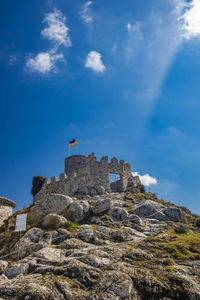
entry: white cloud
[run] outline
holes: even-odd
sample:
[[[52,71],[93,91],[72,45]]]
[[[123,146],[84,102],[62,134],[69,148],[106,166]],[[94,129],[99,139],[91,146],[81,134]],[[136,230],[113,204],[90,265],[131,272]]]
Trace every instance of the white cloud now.
[[[63,45],[67,47],[71,46],[71,42],[70,38],[68,34],[69,28],[65,25],[66,18],[62,16],[62,14],[60,10],[54,9],[55,10],[51,13],[46,14],[44,20],[48,25],[48,27],[44,28],[41,32],[42,36],[50,40],[56,44],[56,46],[58,46]]]
[[[44,74],[46,74],[53,70],[56,71],[56,64],[55,66],[56,61],[61,60],[65,59],[64,58],[62,54],[57,54],[49,52],[41,52],[34,57],[36,58],[31,58],[27,61],[26,66],[27,69],[32,72],[36,72]]]
[[[142,37],[141,27],[142,23],[137,21],[136,23],[135,21],[135,24],[128,23],[126,26],[128,31],[131,32],[132,32],[136,33]]]
[[[17,60],[17,59],[16,55],[9,55],[8,60],[10,66],[12,66]]]
[[[132,30],[131,29],[131,24],[129,22],[126,27],[127,27],[128,31]]]
[[[85,66],[87,68],[91,68],[93,71],[98,72],[104,72],[106,68],[101,59],[101,54],[98,52],[94,51],[90,51],[87,56]]]
[[[92,1],[87,1],[83,6],[83,7],[80,13],[82,20],[86,23],[88,23],[92,22],[93,18],[92,18],[90,10],[90,6],[92,5]]]
[[[182,24],[180,29],[181,29],[182,32],[184,37],[187,39],[192,39],[190,38],[196,37],[200,35],[200,0],[192,0],[192,2],[188,3],[185,4],[185,8],[186,8],[182,16],[177,19],[182,23],[180,24]]]
[[[151,185],[155,185],[157,184],[157,180],[156,178],[151,176],[148,174],[141,175],[137,172],[132,172],[133,176],[139,176],[141,182],[144,186],[149,187]]]
[[[60,60],[65,62],[63,53],[58,53],[59,46],[63,45],[67,47],[71,46],[71,42],[70,38],[68,34],[69,28],[65,25],[66,18],[62,14],[60,10],[54,9],[54,11],[45,15],[44,21],[49,25],[41,31],[41,35],[49,40],[54,43],[54,47],[47,51],[41,51],[34,57],[28,59],[26,63],[26,68],[31,72],[35,72],[43,74],[47,74],[52,71],[55,72],[57,71],[56,62]]]

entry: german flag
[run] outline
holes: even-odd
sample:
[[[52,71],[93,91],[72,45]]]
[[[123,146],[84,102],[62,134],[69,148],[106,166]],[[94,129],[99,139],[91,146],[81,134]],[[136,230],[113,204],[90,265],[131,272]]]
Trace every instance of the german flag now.
[[[77,144],[77,142],[74,138],[73,140],[69,142],[69,147],[73,146]]]

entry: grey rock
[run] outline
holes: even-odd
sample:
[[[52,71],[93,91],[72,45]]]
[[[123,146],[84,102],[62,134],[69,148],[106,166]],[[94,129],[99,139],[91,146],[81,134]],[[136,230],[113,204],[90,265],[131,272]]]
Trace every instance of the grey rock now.
[[[151,219],[156,219],[157,220],[166,222],[170,220],[169,219],[163,212],[159,211],[157,212],[156,212],[153,214],[147,217]]]
[[[159,211],[163,212],[166,207],[163,205],[154,201],[150,200],[144,200],[136,204],[132,210],[133,213],[141,217],[147,217],[153,215]]]
[[[71,238],[72,234],[67,230],[63,228],[59,228],[55,231],[52,231],[49,233],[51,236],[50,240],[50,244],[58,244],[65,240],[69,238]]]
[[[132,281],[130,276],[126,274],[119,271],[107,271],[103,274],[102,278],[99,281],[97,285],[97,290],[103,291],[106,292],[113,292],[115,295],[120,297],[120,299],[123,299],[130,296],[132,291],[133,287]]]
[[[98,226],[97,229],[97,231],[101,233],[102,239],[113,240],[116,242],[120,242],[127,241],[132,239],[132,236],[128,233],[124,231],[112,229],[113,228],[108,228],[104,226]]]
[[[49,247],[44,247],[46,248],[41,249],[34,254],[36,258],[37,257],[50,261],[57,262],[61,261],[60,260],[60,249],[57,249]],[[63,254],[65,253],[61,252],[62,255],[65,255]]]
[[[39,209],[36,208],[36,210],[38,210],[42,211],[46,213],[61,213],[67,206],[68,208],[71,203],[72,205],[73,200],[67,195],[66,195],[55,193],[47,193],[43,194],[42,192],[41,197],[41,203],[40,201]],[[40,191],[38,194],[39,195]],[[34,207],[33,208],[34,210]]]
[[[147,237],[146,236],[145,234],[134,229],[129,227],[123,226],[122,227],[123,229],[130,234],[137,238],[138,241]]]
[[[94,203],[92,207],[91,208],[91,209],[94,214],[98,214],[106,211],[110,209],[112,204],[112,201],[109,199],[106,199],[102,200],[98,200],[95,202]]]
[[[19,274],[23,274],[28,271],[29,265],[26,263],[22,263],[20,264],[11,265],[9,268],[8,266],[7,270],[3,273],[10,279],[11,279],[19,275]]]
[[[64,249],[80,249],[92,247],[93,248],[94,246],[79,239],[75,238],[70,238],[72,239],[66,240],[63,242],[62,241],[61,248]]]
[[[177,222],[181,222],[185,223],[186,222],[186,218],[184,213],[181,209],[174,207],[172,207],[168,206],[164,211],[165,215],[167,215],[171,221]]]
[[[61,291],[64,296],[64,299],[71,300],[85,300],[89,299],[89,292],[74,286],[72,280],[72,283],[68,282],[70,281],[62,280],[58,280],[57,282],[56,280],[56,285],[59,290],[60,291]]]
[[[87,215],[89,211],[89,205],[88,201],[84,200],[80,201],[77,201],[72,204],[69,208],[69,214],[71,215],[71,219],[75,222],[78,222],[84,219]]]
[[[111,263],[110,259],[106,257],[103,257],[97,256],[93,254],[89,255],[85,255],[78,259],[82,262],[98,268],[103,268],[107,266]]]
[[[96,282],[96,281],[100,276],[102,273],[102,271],[97,268],[86,264],[73,258],[65,265],[63,269],[64,273],[64,275],[69,277],[69,278],[78,280],[79,282],[88,288],[89,287],[93,286]]]
[[[128,218],[128,213],[124,208],[116,207],[112,207],[109,212],[109,214],[114,221],[121,221],[127,218]]]
[[[86,242],[92,243],[95,242],[96,238],[96,234],[95,234],[94,230],[87,228],[89,229],[85,228],[81,228],[83,229],[77,231],[75,234],[75,236]]]
[[[26,238],[30,239],[31,242],[37,243],[41,240],[42,240],[45,234],[45,233],[42,229],[34,227],[35,228],[32,228],[26,232],[26,235],[25,233],[24,238]]]
[[[101,195],[105,193],[105,189],[102,185],[96,184],[94,187],[98,194]]]
[[[122,207],[124,204],[125,203],[121,200],[116,200],[114,201],[113,202],[112,207]]]
[[[89,195],[89,189],[87,185],[83,185],[78,189],[77,193],[80,194],[85,195]]]
[[[132,224],[133,223],[141,225],[142,223],[142,221],[140,217],[134,214],[130,214],[132,215],[129,215],[129,220]]]

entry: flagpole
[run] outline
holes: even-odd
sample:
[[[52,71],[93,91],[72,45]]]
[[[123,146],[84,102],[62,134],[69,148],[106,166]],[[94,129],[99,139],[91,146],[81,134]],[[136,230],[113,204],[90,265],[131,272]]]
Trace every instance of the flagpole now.
[[[70,154],[70,145],[68,145],[68,157]]]

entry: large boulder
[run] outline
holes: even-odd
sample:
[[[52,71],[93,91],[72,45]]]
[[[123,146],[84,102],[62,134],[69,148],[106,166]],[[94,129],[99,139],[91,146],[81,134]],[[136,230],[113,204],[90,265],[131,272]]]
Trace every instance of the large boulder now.
[[[45,234],[45,233],[42,229],[34,227],[32,228],[26,232],[26,233],[23,238],[25,238],[23,239],[27,238],[32,242],[37,243],[41,240],[42,240]]]
[[[128,218],[128,213],[124,208],[118,207],[113,207],[109,210],[109,214],[111,218],[115,221],[121,221],[127,218]]]
[[[67,223],[68,223],[67,219],[65,217],[55,214],[48,214],[44,219],[42,223],[42,227],[46,229],[56,229],[60,227],[61,227]]]
[[[90,206],[89,205],[88,201],[84,200],[80,201],[77,201],[72,204],[69,208],[69,214],[72,220],[72,221],[77,222],[81,221],[88,215]]]
[[[42,200],[40,200],[39,208],[42,212],[49,213],[61,213],[65,208],[69,207],[69,206],[73,201],[69,196],[55,193],[51,193],[42,195],[39,196],[42,197]],[[36,194],[36,198],[37,200],[37,196]],[[34,205],[33,208],[34,210]],[[37,206],[36,208],[38,209]]]
[[[8,266],[7,270],[3,273],[10,279],[11,279],[19,275],[19,274],[23,274],[28,271],[29,265],[26,263],[22,263],[20,264],[11,265],[9,268]]]
[[[141,217],[148,217],[158,212],[162,212],[166,207],[163,205],[154,201],[150,200],[144,200],[136,204],[132,210],[132,214],[133,213]]]
[[[111,199],[107,199],[101,200],[100,199],[95,202],[94,203],[91,208],[91,209],[94,214],[98,214],[106,211],[110,209],[112,204],[112,203]]]
[[[164,211],[165,215],[167,215],[170,220],[176,222],[186,222],[186,217],[183,211],[180,209],[176,207],[172,207],[168,206]]]

